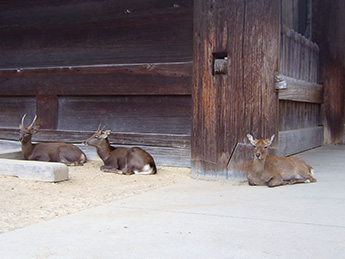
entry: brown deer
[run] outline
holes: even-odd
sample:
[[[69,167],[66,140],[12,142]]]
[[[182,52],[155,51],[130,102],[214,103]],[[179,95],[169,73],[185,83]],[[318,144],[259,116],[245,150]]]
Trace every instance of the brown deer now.
[[[154,160],[151,155],[142,149],[138,147],[127,148],[125,147],[114,147],[110,145],[108,138],[110,130],[103,131],[104,127],[101,130],[99,127],[95,134],[85,141],[85,145],[88,145],[96,147],[99,157],[103,160],[104,164],[99,169],[104,172],[109,172],[128,175],[133,174],[141,174],[143,175],[156,174],[157,170]]]
[[[86,155],[77,147],[71,144],[63,143],[42,143],[32,144],[32,135],[36,132],[38,128],[37,126],[33,126],[37,118],[36,114],[31,124],[26,128],[24,125],[25,114],[22,118],[21,124],[19,125],[20,131],[20,142],[21,142],[23,158],[27,160],[33,160],[51,162],[61,162],[67,165],[83,165],[87,160]]]
[[[252,135],[247,134],[247,138],[254,147],[254,159],[247,171],[247,177],[249,185],[265,185],[272,187],[289,184],[299,183],[316,182],[316,180],[313,176],[313,168],[300,158],[293,156],[287,157],[271,156],[267,156],[268,148],[271,144],[275,135],[272,136],[271,139],[254,139]]]

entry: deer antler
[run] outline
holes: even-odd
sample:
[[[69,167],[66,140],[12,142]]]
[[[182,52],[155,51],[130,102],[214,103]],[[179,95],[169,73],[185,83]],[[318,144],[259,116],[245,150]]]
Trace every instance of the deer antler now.
[[[102,130],[106,127],[104,125],[102,129],[101,128],[100,130],[101,126],[102,123],[100,123],[98,128],[97,131],[104,131]]]
[[[24,114],[21,121],[21,125],[24,126],[24,120],[26,116],[26,114]]]
[[[33,127],[33,125],[35,122],[37,118],[37,116],[36,114],[32,122],[29,126],[28,128],[31,127]]]

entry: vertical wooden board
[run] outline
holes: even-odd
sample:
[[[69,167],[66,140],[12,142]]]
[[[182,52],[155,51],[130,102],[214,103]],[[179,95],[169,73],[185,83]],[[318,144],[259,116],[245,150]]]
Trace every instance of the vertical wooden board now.
[[[209,17],[206,15],[210,4],[208,0],[200,0],[198,1],[194,1],[194,20],[193,25],[194,29],[193,54],[194,63],[193,68],[193,80],[192,103],[192,137],[191,135],[192,143],[192,165],[194,169],[199,171],[201,166],[201,161],[204,161],[205,157],[205,150],[207,142],[207,137],[206,136],[208,133],[205,121],[207,111],[204,107],[205,103],[204,98],[206,89],[210,87],[210,71],[208,67],[210,61],[208,55],[208,46],[207,32],[209,29]]]
[[[248,1],[246,7],[246,20],[244,46],[244,84],[246,91],[246,128],[252,131],[255,136],[265,137],[274,133],[278,134],[278,102],[277,95],[274,84],[274,77],[278,70],[278,62],[280,38],[279,1]]]
[[[307,103],[299,102],[279,100],[279,131],[285,131],[305,128],[316,127],[320,125],[320,104]]]
[[[41,129],[55,129],[57,128],[58,116],[58,97],[55,95],[40,95],[36,96],[36,113],[38,118],[36,124],[40,126]]]
[[[277,133],[278,122],[277,115],[277,97],[274,86],[274,75],[278,71],[279,29],[279,3],[272,1],[211,1],[202,0],[194,2],[194,72],[193,99],[192,156],[192,170],[197,173],[205,171],[210,174],[223,174],[237,143],[245,141],[245,134],[254,130],[259,133]],[[227,57],[227,70],[225,75],[212,75],[213,58],[220,53]]]
[[[36,102],[34,97],[0,97],[0,127],[3,128],[9,127],[10,128],[18,128],[18,124],[19,125],[24,114],[27,114],[26,119],[27,121],[32,120],[36,112]]]
[[[245,117],[245,105],[246,101],[245,98],[244,73],[243,44],[245,36],[243,30],[245,26],[243,23],[245,18],[245,5],[244,1],[233,1],[232,6],[228,11],[227,16],[227,30],[228,36],[227,40],[228,58],[228,72],[226,80],[224,102],[222,103],[224,111],[224,121],[220,123],[224,126],[225,135],[224,139],[220,140],[220,146],[223,150],[220,149],[219,159],[222,166],[229,161],[230,158],[233,153],[237,143],[243,141],[247,130],[244,123]],[[225,157],[228,161],[223,161]]]
[[[238,6],[243,6],[243,1],[233,1],[230,3],[227,1],[196,1],[194,4],[194,76],[193,99],[193,131],[192,138],[193,160],[202,160],[207,171],[224,170],[229,155],[232,148],[229,144],[229,138],[237,139],[232,131],[233,127],[229,119],[230,115],[237,117],[238,113],[233,113],[229,107],[230,103],[236,105],[233,101],[240,96],[231,92],[231,88],[239,87],[236,83],[241,76],[241,68],[238,68],[236,62],[241,58],[241,52],[237,51],[241,49],[242,38],[241,38],[243,7],[241,10]],[[228,70],[228,75],[213,75],[212,70],[214,59],[220,53],[229,59],[227,69],[239,70],[239,73],[234,73],[229,76],[230,72]],[[233,80],[230,86],[228,79]],[[237,75],[235,78],[230,76]]]

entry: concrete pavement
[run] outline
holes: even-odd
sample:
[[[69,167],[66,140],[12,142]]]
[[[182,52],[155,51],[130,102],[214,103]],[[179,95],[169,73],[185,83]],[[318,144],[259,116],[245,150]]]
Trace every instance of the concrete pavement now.
[[[216,258],[345,258],[345,146],[325,146],[298,155],[314,167],[317,183],[285,186],[275,188],[261,187],[234,184],[230,181],[192,180],[161,188],[67,216],[33,225],[0,235],[0,258]]]

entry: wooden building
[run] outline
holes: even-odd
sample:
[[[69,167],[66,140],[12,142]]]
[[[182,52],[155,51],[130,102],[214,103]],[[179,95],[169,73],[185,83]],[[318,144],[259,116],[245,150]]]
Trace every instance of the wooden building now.
[[[79,144],[92,134],[101,123],[113,132],[110,138],[115,145],[141,146],[152,154],[159,165],[190,166],[194,174],[228,177],[243,177],[243,170],[252,155],[244,135],[251,133],[258,137],[278,136],[273,151],[283,155],[289,155],[321,145],[325,141],[335,143],[343,143],[344,125],[344,44],[329,42],[341,33],[343,4],[341,0],[324,1],[318,0],[235,0],[163,0],[79,0],[75,1],[47,0],[23,1],[0,1],[0,139],[18,140],[18,125],[24,113],[29,121],[37,113],[40,130],[35,136],[35,141],[64,141]],[[330,14],[333,18],[325,22]]]

